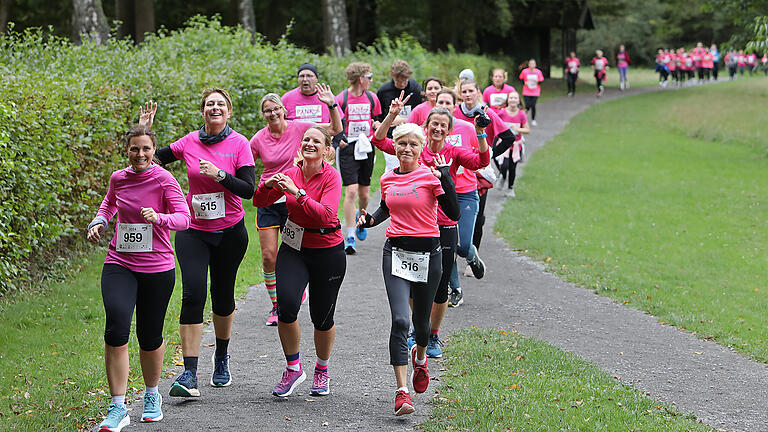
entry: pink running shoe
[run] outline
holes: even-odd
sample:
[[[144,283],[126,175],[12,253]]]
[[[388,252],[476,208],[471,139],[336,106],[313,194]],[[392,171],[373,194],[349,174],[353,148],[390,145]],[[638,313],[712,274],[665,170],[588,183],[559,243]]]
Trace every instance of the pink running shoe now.
[[[306,379],[306,375],[300,365],[300,370],[296,371],[286,368],[279,383],[275,387],[272,394],[279,397],[285,397],[290,395],[298,384],[302,383]]]
[[[413,371],[411,377],[413,388],[416,393],[423,393],[427,390],[429,382],[429,375],[426,360],[423,365],[417,365],[416,360],[416,351],[417,345],[414,345],[411,350],[412,361],[413,367]]]
[[[327,368],[325,369],[320,369],[315,367],[314,371],[313,382],[312,387],[311,385],[310,393],[315,396],[323,396],[329,394],[329,376]]]
[[[278,320],[278,312],[276,307],[273,307],[270,312],[266,321],[266,326],[277,326]]]

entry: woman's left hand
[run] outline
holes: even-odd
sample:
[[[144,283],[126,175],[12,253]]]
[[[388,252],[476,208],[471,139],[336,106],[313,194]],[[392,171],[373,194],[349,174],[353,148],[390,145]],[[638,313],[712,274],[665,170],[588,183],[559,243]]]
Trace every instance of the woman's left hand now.
[[[329,107],[335,103],[335,98],[333,93],[328,85],[324,83],[317,83],[315,86],[315,91],[316,89],[318,99]]]
[[[441,176],[439,169],[443,167],[450,166],[452,162],[452,158],[446,161],[444,155],[437,154],[434,158],[435,166],[431,168],[433,175],[440,180]]]
[[[294,195],[298,192],[298,188],[290,177],[284,175],[278,182],[278,186],[285,191],[286,191],[292,195]]]
[[[142,217],[144,217],[148,222],[152,223],[156,223],[158,219],[158,216],[154,209],[150,207],[146,208],[142,207],[140,210]]]
[[[212,163],[201,158],[199,159],[200,167],[200,174],[215,180],[218,175],[219,168]]]

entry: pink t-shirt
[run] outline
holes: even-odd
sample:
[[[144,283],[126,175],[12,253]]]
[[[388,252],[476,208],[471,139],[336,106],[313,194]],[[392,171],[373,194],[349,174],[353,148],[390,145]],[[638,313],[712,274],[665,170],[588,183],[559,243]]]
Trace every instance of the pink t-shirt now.
[[[532,69],[527,68],[520,72],[519,78],[524,82],[523,89],[523,96],[540,96],[541,90],[539,83],[544,81],[543,73],[537,68]]]
[[[473,123],[466,121],[467,117],[462,114],[460,108],[456,107],[459,114],[454,113],[455,120],[454,125],[445,140],[446,145],[461,147],[472,153],[477,153],[479,144],[475,127]],[[474,170],[463,168],[458,169],[456,177],[454,177],[455,187],[457,193],[465,193],[477,190],[477,180]],[[506,130],[507,128],[494,112],[490,109],[485,112],[493,119],[495,118]],[[490,132],[491,126],[485,129],[488,136],[485,141],[490,143]]]
[[[756,54],[752,53],[748,55],[747,54],[746,59],[747,65],[752,66],[756,65],[756,61],[757,57]]]
[[[286,120],[299,120],[314,123],[330,123],[330,112],[328,106],[318,99],[317,93],[307,96],[302,93],[298,87],[285,93],[281,99],[286,110],[285,116]]]
[[[278,138],[273,137],[270,132],[268,127],[263,128],[254,135],[250,141],[250,148],[254,160],[261,159],[264,169],[261,175],[260,182],[264,182],[277,173],[283,172],[292,166],[301,146],[301,141],[306,130],[310,128],[314,124],[309,122],[288,120],[286,128],[282,135]]]
[[[434,107],[427,101],[423,102],[413,109],[408,119],[408,123],[413,123],[422,126],[424,126],[429,114]]]
[[[516,91],[513,87],[505,83],[501,90],[498,89],[492,85],[488,86],[483,92],[483,101],[491,107],[496,108],[506,105],[507,101],[508,94]]]
[[[440,235],[437,223],[437,196],[444,194],[440,181],[434,176],[428,167],[420,165],[417,169],[405,174],[396,174],[393,169],[385,173],[380,179],[381,195],[390,211],[390,223],[386,230],[386,237],[410,236],[415,237],[439,237]]]
[[[340,225],[337,215],[342,191],[341,177],[338,171],[328,164],[324,162],[321,170],[305,182],[301,167],[303,161],[299,161],[297,166],[292,166],[283,173],[291,178],[299,189],[304,189],[307,194],[297,200],[295,196],[277,188],[268,189],[264,183],[260,184],[256,191],[253,200],[255,206],[264,207],[272,204],[280,198],[286,196],[286,204],[291,221],[304,228],[332,228]],[[313,248],[325,248],[335,246],[343,241],[341,230],[337,230],[332,233],[324,234],[319,233],[305,232],[302,239],[302,247]]]
[[[707,69],[711,69],[714,67],[713,56],[710,52],[706,52],[703,54],[702,61],[702,67]]]
[[[702,58],[704,53],[704,49],[702,48],[697,48],[699,47],[693,49],[693,59],[696,67],[702,67]]]
[[[175,267],[174,252],[170,240],[170,230],[186,230],[190,223],[190,212],[179,184],[169,172],[156,165],[152,165],[147,170],[137,173],[129,167],[116,171],[111,175],[108,190],[97,213],[97,217],[102,217],[108,221],[117,213],[117,223],[149,224],[139,211],[143,207],[152,207],[158,215],[158,221],[152,225],[152,252],[120,252],[116,250],[118,235],[117,228],[109,246],[105,263],[117,264],[136,272],[147,273],[154,273],[167,271]]]
[[[524,110],[519,109],[517,113],[513,116],[508,113],[509,112],[505,110],[498,115],[501,119],[510,130],[512,130],[512,126],[518,128],[526,126],[528,122],[526,114]],[[522,139],[522,134],[518,134],[516,137],[516,143]]]
[[[594,65],[594,70],[597,71],[603,71],[606,67],[608,64],[607,58],[603,57],[593,57],[590,64]]]
[[[484,130],[487,135],[486,141],[491,145],[494,141],[496,136],[509,129],[499,117],[496,110],[489,109],[485,112],[491,120],[491,124]],[[458,120],[462,120],[470,124],[472,132],[476,138],[476,133],[474,127],[474,120],[465,116],[461,110],[459,105],[454,112],[454,117]],[[474,143],[474,148],[477,148],[477,141],[475,138]]]
[[[565,61],[565,65],[567,70],[572,74],[577,74],[579,70],[580,64],[580,60],[577,58],[567,58]]]
[[[746,56],[742,54],[738,54],[737,57],[737,66],[745,66],[746,64]]]
[[[214,180],[201,174],[199,160],[203,159],[212,163],[217,167],[232,175],[236,175],[237,169],[247,166],[255,166],[253,156],[249,148],[248,139],[233,130],[223,141],[213,144],[204,144],[200,141],[198,131],[194,131],[183,137],[169,146],[177,159],[184,160],[186,164],[189,183],[189,191],[186,198],[192,217],[190,228],[205,231],[212,231],[221,230],[232,226],[239,222],[244,216],[241,198],[236,195]],[[222,197],[223,193],[224,217],[219,214]]]
[[[360,133],[369,138],[373,135],[373,116],[380,115],[382,111],[380,102],[376,94],[366,90],[370,95],[374,101],[373,112],[371,112],[371,104],[368,97],[365,93],[356,98],[348,91],[347,104],[343,114],[347,121],[345,132],[349,140],[356,140]],[[335,97],[340,109],[343,106],[344,96],[343,92]]]
[[[626,51],[624,52],[619,52],[616,54],[617,62],[617,66],[621,68],[627,67],[629,66],[628,59],[629,57]]]

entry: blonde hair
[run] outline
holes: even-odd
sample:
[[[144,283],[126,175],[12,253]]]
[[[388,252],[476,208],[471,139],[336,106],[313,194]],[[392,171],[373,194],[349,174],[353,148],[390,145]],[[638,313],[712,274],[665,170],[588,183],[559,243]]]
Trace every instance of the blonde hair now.
[[[332,147],[332,137],[328,131],[324,128],[317,125],[313,125],[306,130],[302,136],[302,140],[309,130],[315,129],[320,131],[324,137],[324,143],[327,148]],[[335,161],[335,157],[331,156],[330,151],[324,155],[324,160],[329,164],[333,165]],[[304,159],[302,154],[301,145],[297,152],[297,156],[294,160],[294,165],[297,165],[299,161],[301,161]]]
[[[597,51],[596,49],[596,55],[599,57],[603,57],[603,51],[598,49]]]
[[[261,110],[263,110],[263,106],[266,101],[268,101],[272,102],[276,104],[281,108],[285,108],[280,96],[275,93],[268,93],[262,97],[259,105]]]
[[[408,135],[412,135],[417,138],[417,139],[423,147],[425,141],[425,137],[424,132],[422,127],[416,124],[412,123],[405,123],[396,127],[393,131],[393,139],[396,141],[404,136]]]
[[[348,65],[345,70],[346,75],[349,82],[353,84],[358,81],[360,77],[367,74],[371,72],[371,68],[370,64],[362,62],[353,62]]]

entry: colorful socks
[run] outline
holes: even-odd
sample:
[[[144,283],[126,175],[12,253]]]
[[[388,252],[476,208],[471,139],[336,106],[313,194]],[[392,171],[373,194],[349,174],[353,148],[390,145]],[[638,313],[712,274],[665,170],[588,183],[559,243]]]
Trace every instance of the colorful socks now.
[[[298,353],[287,355],[285,355],[287,365],[286,368],[294,371],[298,371],[301,370],[301,367],[299,359],[299,353],[297,352]]]
[[[266,287],[270,300],[275,308],[277,304],[276,293],[276,275],[274,271],[270,272],[266,272],[262,271]]]

